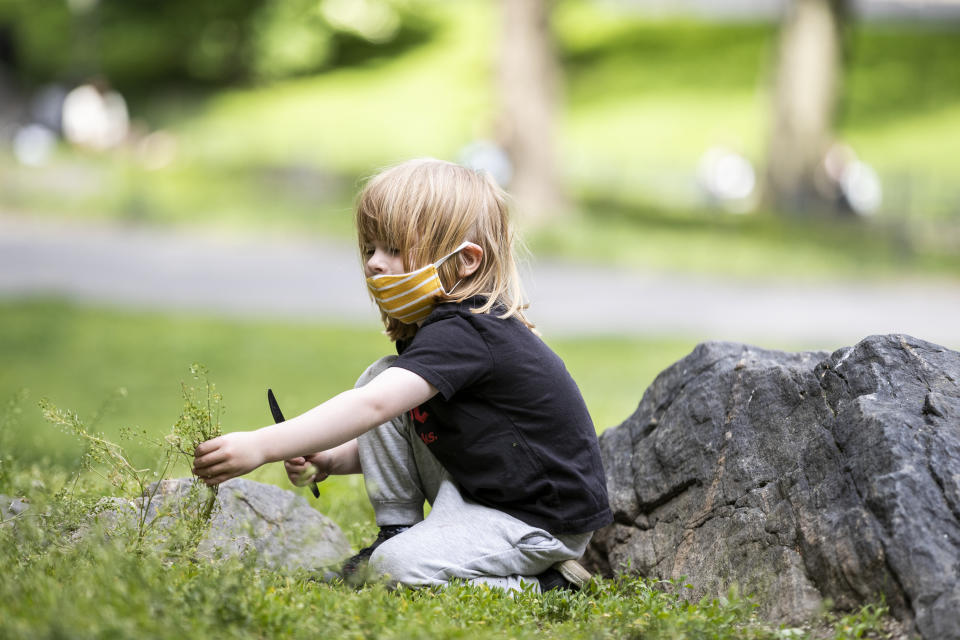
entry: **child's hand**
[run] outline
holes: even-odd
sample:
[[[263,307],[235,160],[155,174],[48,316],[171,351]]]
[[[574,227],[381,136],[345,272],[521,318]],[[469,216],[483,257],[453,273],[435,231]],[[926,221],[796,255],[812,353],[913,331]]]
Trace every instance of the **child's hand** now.
[[[304,457],[303,456],[283,461],[290,482],[296,486],[304,486],[311,482],[321,482],[329,476],[329,470],[327,469],[328,461],[324,451]]]
[[[193,471],[206,485],[213,486],[235,477],[246,474],[265,463],[264,455],[257,439],[256,432],[232,432],[202,443],[196,447]]]

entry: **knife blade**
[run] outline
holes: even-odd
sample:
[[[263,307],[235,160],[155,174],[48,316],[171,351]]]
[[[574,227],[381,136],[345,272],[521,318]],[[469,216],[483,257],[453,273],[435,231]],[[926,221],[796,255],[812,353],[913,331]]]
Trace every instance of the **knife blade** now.
[[[275,423],[279,424],[285,421],[285,419],[273,392],[272,389],[268,388],[267,395],[270,410]],[[311,491],[316,498],[320,497],[319,489],[317,483],[313,482],[311,485]]]

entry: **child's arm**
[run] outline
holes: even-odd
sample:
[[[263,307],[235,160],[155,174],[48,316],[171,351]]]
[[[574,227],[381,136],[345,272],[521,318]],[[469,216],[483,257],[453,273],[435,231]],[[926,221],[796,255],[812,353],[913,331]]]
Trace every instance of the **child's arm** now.
[[[352,440],[361,434],[423,403],[437,393],[437,389],[418,375],[402,368],[390,367],[366,385],[346,391],[303,414],[278,425],[271,425],[255,431],[229,433],[200,444],[196,449],[193,471],[208,485],[214,485],[247,473],[268,462],[283,460],[331,449]]]

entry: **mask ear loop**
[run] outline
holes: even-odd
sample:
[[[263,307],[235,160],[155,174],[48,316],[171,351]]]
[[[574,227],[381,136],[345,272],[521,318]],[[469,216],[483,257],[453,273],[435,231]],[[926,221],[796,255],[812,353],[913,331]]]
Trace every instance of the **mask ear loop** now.
[[[464,241],[454,250],[434,263],[435,267],[441,266],[447,259],[461,251],[468,246],[479,246],[474,243],[468,241]],[[443,289],[442,281],[440,284],[445,295],[451,296],[456,288],[459,286],[463,279],[461,277],[450,290],[449,292]]]
[[[444,263],[447,259],[461,251],[468,246],[475,246],[480,247],[474,243],[467,241],[465,241],[459,245],[459,246],[449,253],[433,263],[438,267]]]

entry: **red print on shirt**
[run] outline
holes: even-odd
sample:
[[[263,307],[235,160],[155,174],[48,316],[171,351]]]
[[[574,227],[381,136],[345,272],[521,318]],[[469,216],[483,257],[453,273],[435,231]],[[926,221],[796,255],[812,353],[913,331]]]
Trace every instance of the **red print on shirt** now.
[[[419,435],[423,442],[428,445],[436,441],[437,437],[435,433],[431,431],[427,433],[420,433]]]
[[[416,407],[409,412],[412,419],[414,419],[421,424],[425,423],[429,415],[427,412],[422,411],[420,407]]]

